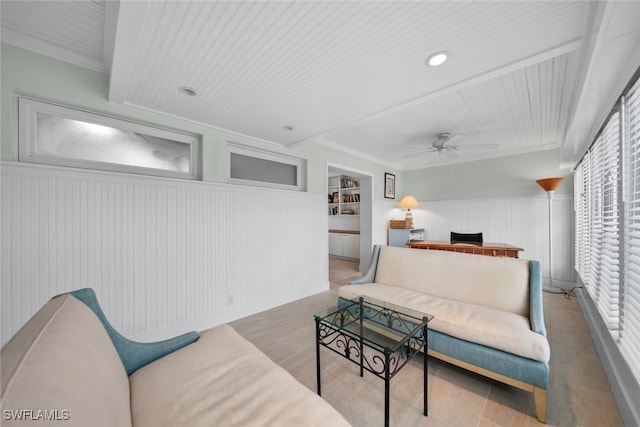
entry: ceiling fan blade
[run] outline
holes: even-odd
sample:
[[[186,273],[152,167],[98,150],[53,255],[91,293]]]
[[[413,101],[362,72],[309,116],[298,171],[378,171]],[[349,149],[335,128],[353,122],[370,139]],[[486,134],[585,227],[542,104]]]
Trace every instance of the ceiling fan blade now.
[[[430,153],[434,153],[437,151],[434,149],[430,148],[430,149],[407,155],[403,156],[404,158],[408,158],[412,157],[426,154]]]
[[[447,145],[453,145],[464,144],[464,141],[466,141],[469,139],[463,135],[459,134],[455,134],[449,138],[446,142]]]
[[[497,149],[499,145],[500,144],[472,144],[468,145],[460,145],[456,146],[457,151],[458,150],[488,150]]]

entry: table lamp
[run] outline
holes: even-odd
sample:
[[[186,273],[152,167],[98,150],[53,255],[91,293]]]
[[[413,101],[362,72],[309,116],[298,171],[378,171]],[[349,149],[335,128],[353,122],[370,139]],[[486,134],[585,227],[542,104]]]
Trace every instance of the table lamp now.
[[[413,228],[413,219],[412,215],[411,210],[419,207],[419,202],[414,198],[416,197],[409,195],[403,197],[397,205],[398,208],[405,209],[407,210],[405,214],[405,220],[410,221]]]

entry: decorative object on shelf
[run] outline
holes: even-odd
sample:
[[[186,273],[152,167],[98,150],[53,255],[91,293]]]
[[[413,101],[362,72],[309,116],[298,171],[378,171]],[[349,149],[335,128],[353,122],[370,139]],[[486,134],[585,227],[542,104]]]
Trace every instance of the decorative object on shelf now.
[[[357,178],[345,175],[333,175],[328,177],[327,187],[329,196],[329,209],[328,213],[330,216],[353,215],[360,215],[360,210],[359,206],[360,202],[359,181]]]
[[[395,199],[395,175],[390,173],[385,173],[385,192],[384,197],[390,199]]]
[[[358,193],[355,193],[351,194],[347,194],[343,195],[343,203],[359,203],[360,201],[360,197]]]
[[[549,269],[549,287],[543,287],[544,291],[552,293],[562,293],[562,289],[553,286],[553,274],[552,261],[553,261],[552,252],[552,200],[554,192],[562,182],[564,178],[560,177],[555,177],[536,180],[537,184],[547,192],[548,202],[548,221],[549,225],[548,229],[549,233],[548,238],[548,242],[549,246],[548,251],[549,257],[548,261]]]
[[[411,229],[412,227],[412,221],[410,220],[390,220],[390,228],[395,229]]]
[[[411,210],[417,208],[419,204],[415,197],[410,195],[405,195],[397,205],[398,208],[405,209],[407,210],[405,214],[405,220],[413,224],[413,219],[412,215]]]
[[[354,179],[350,177],[346,177],[341,180],[341,188],[346,189],[357,188],[359,187],[358,182]]]

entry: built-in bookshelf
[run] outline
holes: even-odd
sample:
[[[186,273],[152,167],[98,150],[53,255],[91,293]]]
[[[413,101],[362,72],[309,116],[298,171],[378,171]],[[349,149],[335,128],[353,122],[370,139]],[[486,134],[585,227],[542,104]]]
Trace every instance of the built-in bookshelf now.
[[[353,177],[345,175],[328,176],[328,215],[332,216],[337,215],[360,215],[360,191],[359,180]]]

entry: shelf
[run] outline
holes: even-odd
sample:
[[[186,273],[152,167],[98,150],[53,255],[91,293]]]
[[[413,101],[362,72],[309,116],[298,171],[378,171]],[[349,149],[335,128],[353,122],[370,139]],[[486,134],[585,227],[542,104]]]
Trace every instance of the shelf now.
[[[328,178],[328,212],[329,216],[359,216],[360,194],[359,192],[360,188],[358,179],[347,175],[336,175]],[[348,207],[345,209],[353,210],[354,214],[346,214],[341,212],[345,210],[343,207]]]

